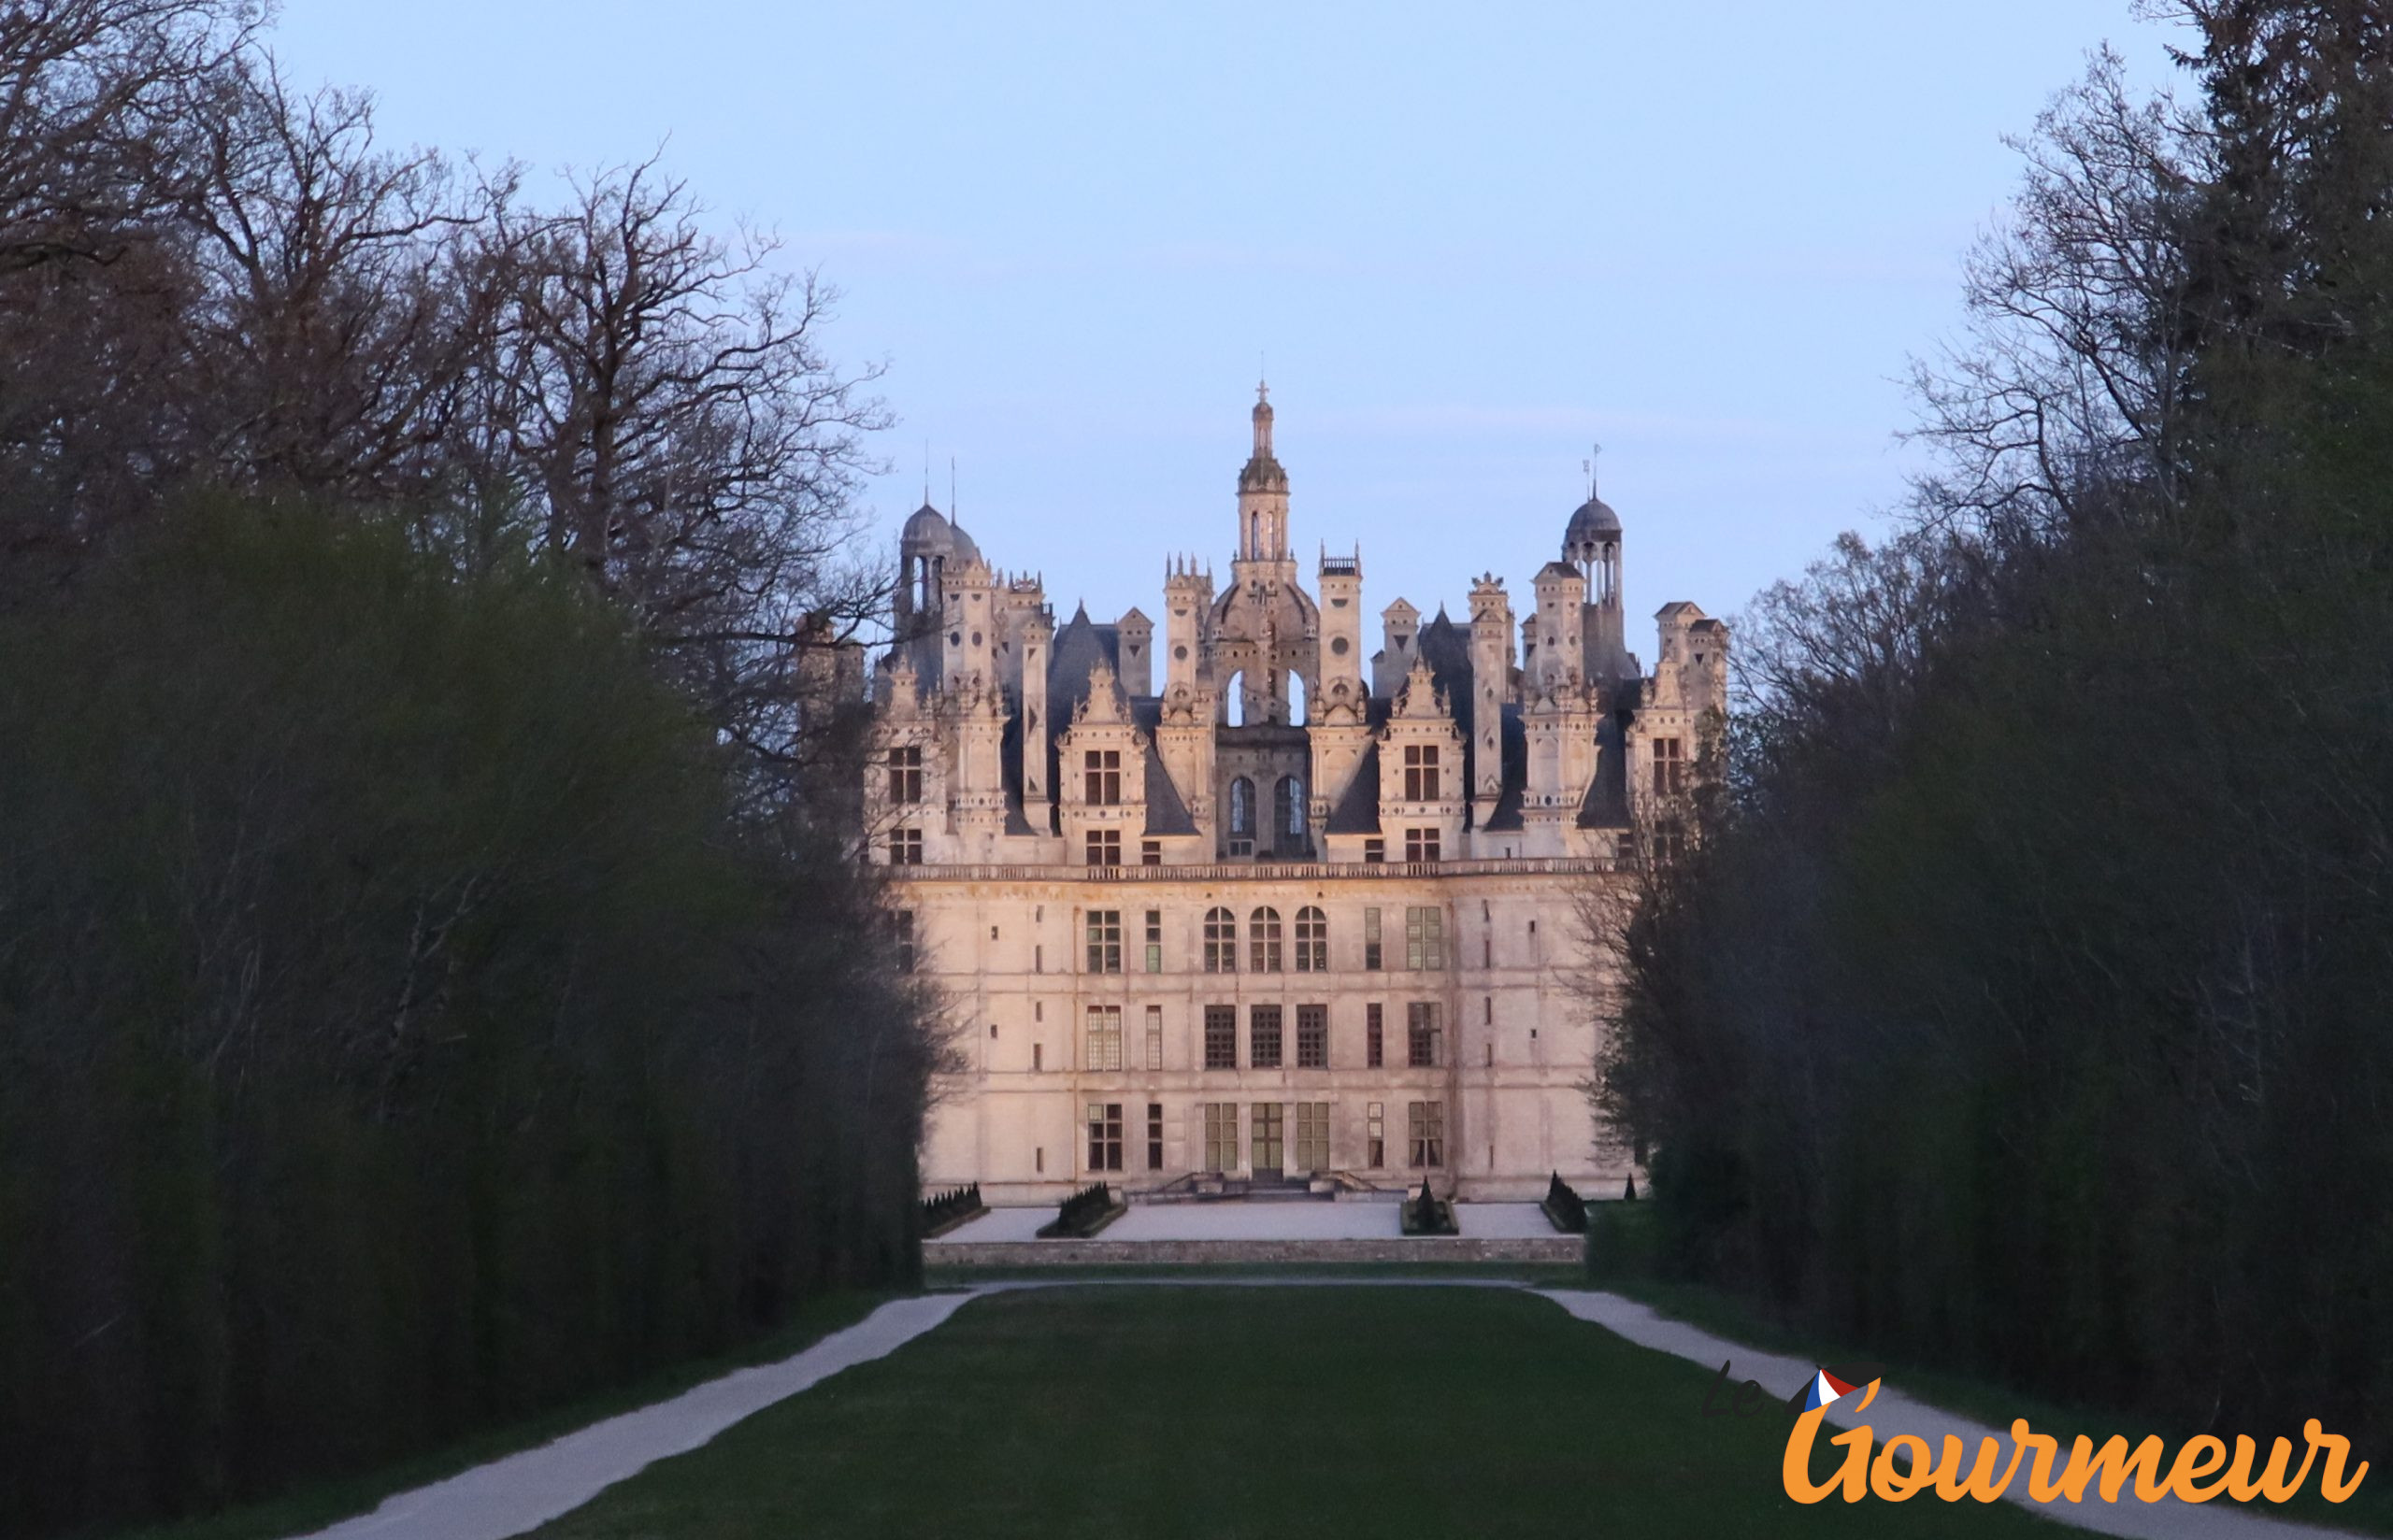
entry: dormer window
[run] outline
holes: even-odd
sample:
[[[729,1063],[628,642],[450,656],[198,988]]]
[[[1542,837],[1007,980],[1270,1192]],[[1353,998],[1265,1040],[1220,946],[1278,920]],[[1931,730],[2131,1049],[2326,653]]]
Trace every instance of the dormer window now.
[[[1434,802],[1440,798],[1440,751],[1436,745],[1405,745],[1403,752],[1404,800],[1408,802]]]
[[[1686,764],[1684,755],[1684,741],[1677,737],[1658,737],[1654,740],[1654,788],[1656,793],[1668,795],[1676,794],[1684,790]]]
[[[1084,755],[1085,800],[1091,806],[1116,806],[1120,804],[1122,788],[1121,754],[1118,749],[1087,750]]]
[[[897,747],[887,750],[889,801],[897,806],[918,805],[923,799],[922,752],[920,747]]]

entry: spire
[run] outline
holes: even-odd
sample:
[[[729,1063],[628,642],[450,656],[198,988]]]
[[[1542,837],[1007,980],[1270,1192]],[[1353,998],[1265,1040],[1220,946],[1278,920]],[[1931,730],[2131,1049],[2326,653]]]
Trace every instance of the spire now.
[[[1273,410],[1268,402],[1268,381],[1259,380],[1257,403],[1253,411],[1254,457],[1259,460],[1269,460],[1273,458],[1272,438]]]

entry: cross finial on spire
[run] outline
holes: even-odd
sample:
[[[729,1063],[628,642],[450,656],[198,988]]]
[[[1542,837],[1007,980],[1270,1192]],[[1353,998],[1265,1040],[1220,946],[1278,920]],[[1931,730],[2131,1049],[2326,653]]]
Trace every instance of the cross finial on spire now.
[[[1590,459],[1583,463],[1589,477],[1590,486],[1589,496],[1591,500],[1597,498],[1599,483],[1598,468],[1603,447],[1598,443],[1594,443]]]

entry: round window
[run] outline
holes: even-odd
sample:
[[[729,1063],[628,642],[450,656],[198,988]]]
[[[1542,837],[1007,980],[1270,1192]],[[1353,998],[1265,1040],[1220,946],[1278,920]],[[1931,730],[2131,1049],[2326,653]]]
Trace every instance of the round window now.
[[[1347,654],[1350,649],[1348,639],[1342,636],[1332,638],[1331,649],[1333,654],[1341,657]]]

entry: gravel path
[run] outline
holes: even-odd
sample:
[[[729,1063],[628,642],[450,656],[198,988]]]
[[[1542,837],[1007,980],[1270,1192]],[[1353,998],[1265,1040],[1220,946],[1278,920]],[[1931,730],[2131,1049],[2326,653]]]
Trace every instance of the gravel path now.
[[[731,1425],[848,1367],[877,1359],[946,1320],[971,1295],[956,1293],[897,1300],[884,1305],[858,1324],[832,1333],[786,1361],[738,1370],[664,1402],[602,1421],[537,1447],[508,1456],[433,1485],[394,1495],[373,1511],[317,1533],[313,1540],[503,1540],[562,1516],[656,1461],[699,1447]]]
[[[968,1299],[1013,1289],[1073,1287],[1073,1282],[985,1284],[967,1290],[891,1302],[865,1319],[780,1362],[738,1371],[671,1399],[387,1500],[370,1514],[322,1530],[308,1540],[508,1540],[569,1511],[654,1462],[698,1447],[738,1420],[850,1366],[878,1359],[943,1322]],[[2037,1504],[2026,1501],[2024,1472],[2012,1481],[2013,1499],[2065,1524],[2133,1540],[2326,1540],[2347,1533],[2291,1523],[2226,1504]],[[1815,1366],[1747,1348],[1664,1317],[1619,1296],[1594,1291],[1543,1289],[1529,1290],[1629,1341],[1713,1368],[1727,1359],[1732,1380],[1756,1379],[1782,1401]],[[1913,1432],[1940,1450],[1944,1434],[1958,1435],[1972,1457],[1981,1438],[2005,1435],[1883,1388],[1862,1418],[1884,1436]],[[1526,1288],[1515,1280],[1485,1278],[1257,1278],[1234,1280],[1252,1287],[1394,1286]],[[1231,1281],[1164,1276],[1121,1280],[1126,1283],[1216,1286]],[[1282,1205],[1298,1210],[1379,1209],[1379,1205]],[[1849,1427],[1855,1419],[1832,1407],[1827,1420]],[[1491,1212],[1489,1224],[1523,1222]],[[1535,1205],[1472,1205],[1496,1211]]]

